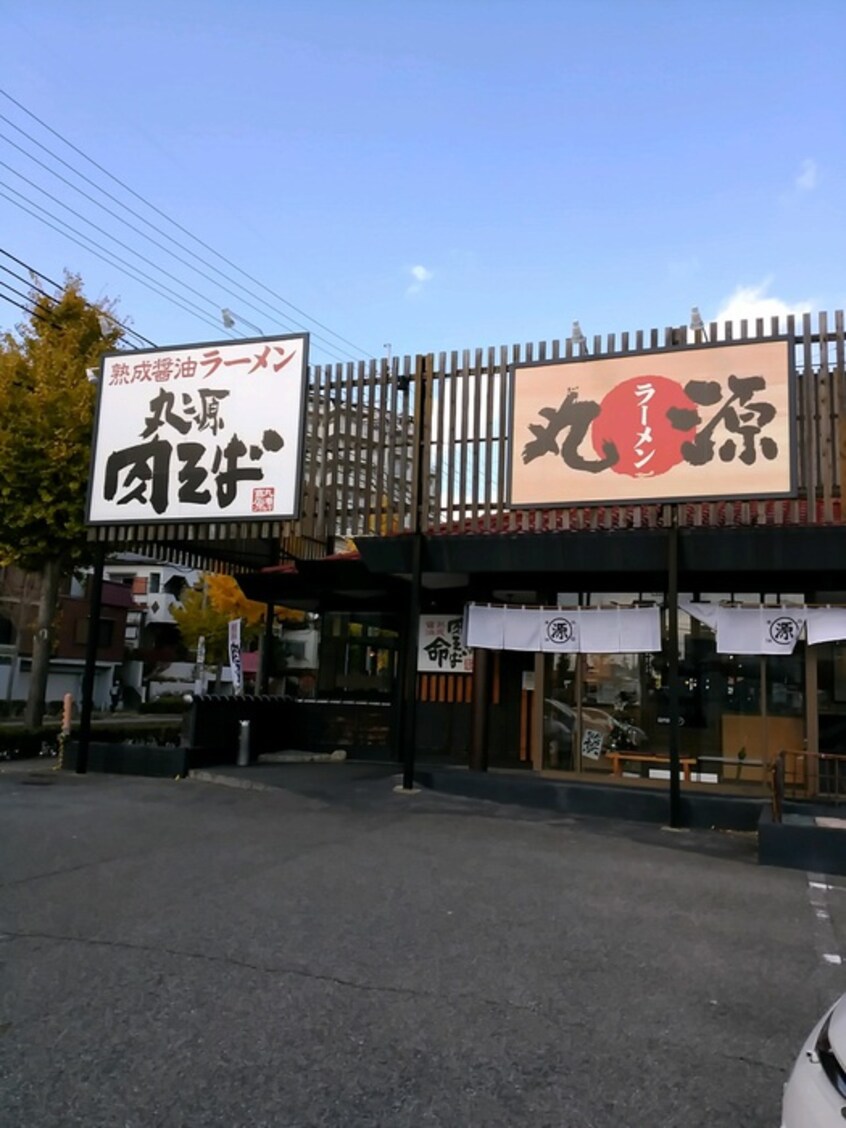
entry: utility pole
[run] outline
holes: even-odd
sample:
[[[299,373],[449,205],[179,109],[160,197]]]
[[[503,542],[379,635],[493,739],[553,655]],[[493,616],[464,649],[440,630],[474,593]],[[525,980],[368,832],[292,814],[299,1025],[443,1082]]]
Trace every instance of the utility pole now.
[[[105,545],[98,543],[95,549],[95,561],[89,589],[89,609],[84,671],[82,681],[80,723],[75,770],[77,774],[86,774],[88,766],[94,686],[96,671],[96,663],[99,640],[105,558],[106,554]]]

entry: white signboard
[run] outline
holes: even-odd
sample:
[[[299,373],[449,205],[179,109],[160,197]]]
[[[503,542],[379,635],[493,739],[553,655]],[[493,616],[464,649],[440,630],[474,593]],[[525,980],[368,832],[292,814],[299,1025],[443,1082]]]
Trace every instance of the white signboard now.
[[[419,622],[418,651],[418,673],[471,673],[473,669],[473,651],[462,643],[463,615],[459,613],[454,615],[421,615]]]
[[[204,670],[206,654],[206,637],[202,635],[198,638],[196,654],[194,694],[201,695],[204,690]]]
[[[308,347],[307,334],[113,354],[104,357],[101,369],[87,518],[90,524],[185,522],[284,518],[298,516],[301,455]]]
[[[241,618],[228,621],[228,652],[233,694],[237,696],[243,694],[243,674],[241,650]]]

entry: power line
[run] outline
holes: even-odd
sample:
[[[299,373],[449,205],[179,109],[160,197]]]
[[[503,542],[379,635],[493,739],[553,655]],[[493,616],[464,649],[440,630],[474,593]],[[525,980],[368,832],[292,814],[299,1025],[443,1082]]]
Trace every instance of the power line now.
[[[108,250],[84,233],[78,231],[39,205],[32,202],[32,206],[57,222],[53,223],[39,215],[26,206],[0,190],[0,196],[72,241],[101,260],[125,273],[134,280],[145,284],[156,293],[175,304],[190,314],[199,318],[220,332],[219,324],[208,317],[207,312],[188,300],[183,301],[177,293],[161,283],[161,287],[143,271]],[[0,185],[24,199],[21,193],[0,181]],[[80,238],[70,235],[67,231],[74,231]],[[237,339],[234,334],[228,333],[229,338]],[[88,243],[100,250],[92,250]]]
[[[32,119],[103,174],[210,253],[253,283],[265,290],[282,303],[345,344],[366,357],[372,357],[372,353],[339,334],[264,284],[198,237],[105,168],[21,103],[5,90],[0,87],[1,94]],[[179,244],[184,249],[198,258],[211,268],[221,272],[211,264],[206,262],[189,249]],[[98,190],[109,196],[100,186],[95,184]],[[121,201],[117,201],[124,207],[128,207]],[[77,175],[83,175],[74,169]]]
[[[110,314],[101,310],[83,298],[86,305],[104,316],[117,327],[123,330],[124,334],[128,334],[140,341],[152,347],[156,347],[154,342],[118,320]],[[27,278],[0,263],[0,269],[12,277],[28,286],[32,290],[51,301],[56,302],[55,297],[33,283],[31,278]],[[18,259],[0,247],[0,253],[25,268],[40,279],[42,278],[58,289],[63,289],[59,284],[29,265]]]
[[[0,299],[1,299],[18,308],[30,316],[46,322],[59,329],[59,326],[49,318],[32,309],[0,292]],[[17,294],[22,297],[26,298],[26,295],[21,294],[16,290],[0,280],[0,285],[13,293]]]
[[[80,194],[87,200],[152,244],[162,250],[215,286],[221,285],[216,279],[210,278],[190,262],[174,252],[171,248],[153,238],[140,228],[130,222],[112,209],[107,207],[90,194],[81,189],[70,180],[57,172],[44,162],[35,157],[24,148],[13,141],[5,134],[0,131],[0,137],[15,148],[25,156]],[[82,219],[97,230],[105,234],[110,234],[89,219],[85,217],[42,187],[36,182],[30,179],[6,162],[0,161],[0,166],[7,169],[20,179],[69,211],[78,218]],[[93,181],[81,174],[61,158],[17,126],[2,114],[0,114],[0,120],[6,121],[35,144],[42,148],[57,160],[64,164],[87,182],[90,183],[100,191],[105,191]],[[174,275],[164,270],[157,263],[138,252],[134,247],[115,239],[121,245],[156,269],[179,282],[179,283],[200,296],[199,292],[186,283],[184,283]],[[138,213],[131,209],[107,192],[108,197],[113,199],[132,214],[136,216],[149,226],[160,233],[165,238],[169,238],[167,234],[156,227]],[[241,296],[237,294],[237,301],[246,305],[263,317],[268,317],[267,310],[262,310],[250,302],[245,302]],[[289,320],[291,324],[285,324],[285,328],[309,330],[307,328]],[[327,349],[330,355],[340,359],[340,355]],[[273,309],[272,316],[281,319],[281,315]],[[269,303],[259,296],[258,300],[269,307]],[[316,338],[323,339],[320,334],[311,334]],[[221,273],[215,266],[210,267],[217,273]],[[240,288],[245,288],[233,280],[234,284]],[[220,308],[216,302],[212,302],[215,308]],[[332,342],[327,342],[327,346],[334,347]],[[189,254],[193,254],[190,249],[185,248]],[[227,291],[230,296],[235,297],[231,292]]]
[[[173,237],[91,179],[4,115],[0,114],[0,118],[38,147],[126,211],[200,262],[231,284],[262,303],[268,309],[262,310],[239,294],[227,293],[263,317],[271,316],[286,319],[292,327],[311,333],[312,339],[324,341],[330,349],[338,349],[337,345],[273,307],[267,299],[255,293]],[[214,285],[221,285],[216,279],[211,279],[194,265],[175,253],[170,246],[161,243],[89,194],[4,134],[0,132],[0,137],[29,159],[120,222]],[[40,187],[25,177],[10,165],[0,162],[6,168],[35,187]],[[359,359],[341,348],[340,353],[354,360]],[[336,352],[328,353],[342,359]]]
[[[183,281],[177,276],[159,267],[157,263],[136,251],[133,247],[112,235],[109,231],[90,220],[54,195],[16,171],[11,170],[20,178],[58,205],[68,211],[77,219],[89,225],[96,231],[110,239],[119,246],[135,255],[142,261],[210,305],[215,311],[218,307],[214,300]],[[0,179],[0,185],[25,200],[34,207],[44,211],[59,222],[65,222],[50,213]],[[86,238],[91,239],[84,232],[80,232],[68,224],[69,229]],[[100,246],[93,240],[89,240],[95,245]],[[132,263],[132,269],[139,269]],[[114,253],[107,249],[107,253]]]
[[[0,269],[9,275],[17,281],[29,286],[30,290],[49,300],[55,300],[47,292],[35,285],[28,279],[0,263]],[[0,280],[0,284],[5,285],[11,289],[10,285]],[[23,294],[28,300],[32,300],[29,295]]]
[[[0,253],[21,267],[39,278],[49,283],[57,289],[62,289],[61,284],[48,276],[44,272],[37,270],[31,265],[20,259],[4,248],[0,248]]]
[[[9,168],[15,175],[82,222],[88,225],[156,270],[205,302],[215,311],[219,308],[216,301],[187,283],[105,229],[21,173],[2,162],[3,167]],[[18,196],[32,206],[65,226],[126,265],[146,277],[150,277],[133,263],[128,263],[109,249],[104,247],[85,233],[80,231],[45,209],[0,179],[0,185]],[[183,297],[162,282],[157,282],[163,289],[177,297]],[[339,355],[325,346],[317,347],[340,360]],[[202,309],[189,299],[183,298],[185,302],[196,310]]]

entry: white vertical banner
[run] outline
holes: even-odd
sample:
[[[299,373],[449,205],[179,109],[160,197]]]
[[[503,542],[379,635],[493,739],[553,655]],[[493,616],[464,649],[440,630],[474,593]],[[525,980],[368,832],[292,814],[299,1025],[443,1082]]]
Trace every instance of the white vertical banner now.
[[[228,627],[228,651],[231,674],[233,694],[239,696],[243,694],[243,673],[241,653],[241,619],[229,620]]]
[[[198,637],[196,654],[195,675],[194,691],[195,695],[202,695],[204,691],[204,675],[206,655],[206,640],[204,634]]]

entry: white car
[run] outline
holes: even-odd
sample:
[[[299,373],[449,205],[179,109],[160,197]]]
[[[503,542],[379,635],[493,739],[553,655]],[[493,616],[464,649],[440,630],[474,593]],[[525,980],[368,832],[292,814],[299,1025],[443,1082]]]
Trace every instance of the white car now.
[[[785,1089],[782,1116],[782,1128],[835,1128],[846,1124],[846,995],[843,995],[817,1024],[805,1043],[797,1059]]]

